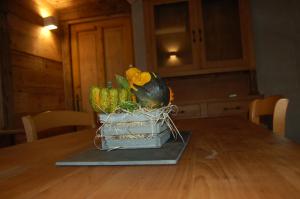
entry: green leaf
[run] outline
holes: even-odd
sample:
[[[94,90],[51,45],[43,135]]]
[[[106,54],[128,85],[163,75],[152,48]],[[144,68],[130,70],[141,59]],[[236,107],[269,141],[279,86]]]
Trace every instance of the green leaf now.
[[[132,112],[137,109],[138,109],[138,104],[134,102],[128,101],[124,101],[126,102],[122,102],[120,105],[120,108],[126,110],[130,112]]]
[[[129,89],[130,87],[128,80],[124,77],[120,75],[115,75],[116,81],[119,87],[126,89]]]

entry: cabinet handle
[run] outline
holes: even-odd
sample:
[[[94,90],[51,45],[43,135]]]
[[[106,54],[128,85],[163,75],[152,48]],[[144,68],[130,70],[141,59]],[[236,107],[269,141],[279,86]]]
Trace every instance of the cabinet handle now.
[[[239,106],[235,106],[237,107],[224,107],[224,111],[235,110],[239,110],[242,108]]]
[[[194,43],[196,42],[196,38],[195,33],[196,35],[195,30],[192,30],[192,39]]]
[[[202,42],[202,30],[200,28],[198,31],[199,37],[199,41]]]

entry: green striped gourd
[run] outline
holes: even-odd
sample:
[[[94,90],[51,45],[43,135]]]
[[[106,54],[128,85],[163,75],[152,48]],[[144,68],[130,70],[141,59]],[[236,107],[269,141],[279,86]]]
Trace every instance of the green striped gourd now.
[[[128,90],[123,88],[119,89],[113,88],[100,88],[96,86],[94,86],[90,88],[89,100],[91,105],[91,106],[95,112],[100,112],[111,113],[116,111],[122,103],[129,101],[130,101],[130,94]]]

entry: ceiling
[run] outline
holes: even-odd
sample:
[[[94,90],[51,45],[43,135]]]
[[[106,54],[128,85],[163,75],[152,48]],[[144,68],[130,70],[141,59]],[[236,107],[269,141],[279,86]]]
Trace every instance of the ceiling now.
[[[45,0],[55,8],[58,9],[62,9],[70,7],[76,7],[82,4],[89,3],[93,3],[99,1],[97,0]]]
[[[100,4],[107,3],[111,3],[114,1],[112,0],[45,0],[56,9],[63,9],[73,7],[77,7],[84,4],[93,4],[102,3]],[[127,2],[131,2],[133,0],[130,0]]]

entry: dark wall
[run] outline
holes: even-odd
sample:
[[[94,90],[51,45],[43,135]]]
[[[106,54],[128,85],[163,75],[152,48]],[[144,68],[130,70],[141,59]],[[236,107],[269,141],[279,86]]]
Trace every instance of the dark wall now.
[[[263,0],[252,0],[253,32],[254,30],[256,60],[257,70],[258,87],[260,92],[265,95],[282,94],[290,99],[287,115],[287,137],[292,139],[295,141],[300,142],[300,22],[300,1],[296,0]]]
[[[48,110],[58,110],[65,109],[64,94],[63,69],[61,53],[61,48],[59,30],[54,31],[50,31],[43,28],[42,10],[47,11],[49,15],[55,15],[54,9],[45,4],[41,1],[27,1],[7,0],[2,2],[3,10],[3,14],[7,31],[7,45],[5,51],[9,60],[5,67],[9,71],[10,79],[6,81],[5,89],[11,96],[5,100],[11,104],[6,114],[12,114],[8,121],[12,125],[7,125],[11,129],[19,129],[23,128],[21,117],[29,114],[33,115]],[[25,132],[16,134],[15,138],[17,143],[25,141]]]

